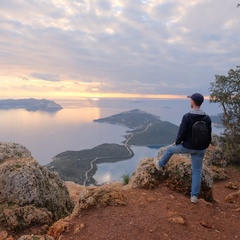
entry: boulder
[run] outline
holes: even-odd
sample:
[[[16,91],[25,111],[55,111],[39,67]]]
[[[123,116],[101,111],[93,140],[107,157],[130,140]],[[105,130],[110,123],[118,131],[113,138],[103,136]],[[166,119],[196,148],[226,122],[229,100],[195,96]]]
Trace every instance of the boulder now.
[[[185,155],[174,155],[166,166],[166,173],[167,177],[165,181],[165,184],[171,189],[182,193],[187,196],[190,196],[192,179],[192,166],[190,158]],[[213,201],[212,186],[213,188],[213,179],[211,173],[211,172],[207,166],[203,165],[202,173],[202,177],[201,188],[199,197],[204,199],[207,201]]]
[[[6,159],[15,158],[19,159],[22,158],[32,158],[31,152],[25,147],[22,145],[16,143],[8,142],[0,142],[0,163],[4,162]]]
[[[155,167],[153,163],[153,158],[146,158],[141,160],[135,171],[132,175],[130,179],[129,183],[127,187],[134,188],[145,188],[149,189],[153,188],[159,184],[162,183],[166,185],[171,189],[182,193],[189,196],[191,191],[191,180],[192,178],[191,161],[188,155],[182,155],[174,154],[166,166],[162,170],[158,171]],[[205,165],[203,168],[201,190],[200,197],[201,197],[208,201],[213,201],[212,191],[212,187],[213,179],[210,171]],[[158,154],[158,159],[160,156]]]
[[[125,188],[139,188],[152,189],[154,188],[166,177],[165,172],[166,171],[158,171],[155,167],[153,163],[153,158],[143,158],[139,163],[136,169],[133,173],[128,183]]]
[[[208,166],[209,171],[210,170],[213,180],[214,181],[225,180],[229,177],[228,176],[226,172],[225,168],[214,166]]]
[[[48,171],[45,167],[39,165],[37,161],[32,157],[30,152],[22,145],[11,143],[1,143],[0,147],[3,151],[1,152],[0,171],[0,225],[7,229],[15,230],[21,228],[26,228],[33,224],[38,224],[42,225],[46,224],[50,225],[52,222],[57,220],[70,214],[74,206],[73,202],[65,185],[57,173]]]
[[[102,207],[120,205],[126,205],[125,198],[122,191],[122,184],[120,183],[116,183],[112,182],[114,183],[105,184],[101,186],[93,187],[86,187],[80,192],[77,204],[76,204],[74,209],[72,215],[73,216],[77,215],[82,209],[88,209],[92,207]]]

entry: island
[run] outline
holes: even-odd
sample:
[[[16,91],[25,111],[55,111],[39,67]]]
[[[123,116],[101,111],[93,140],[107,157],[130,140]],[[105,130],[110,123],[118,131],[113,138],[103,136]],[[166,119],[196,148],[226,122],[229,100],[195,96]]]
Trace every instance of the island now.
[[[30,98],[28,99],[10,99],[0,100],[0,110],[17,109],[24,109],[28,111],[41,111],[54,112],[63,109],[62,106],[61,106],[53,101],[44,99],[38,100],[39,99]]]

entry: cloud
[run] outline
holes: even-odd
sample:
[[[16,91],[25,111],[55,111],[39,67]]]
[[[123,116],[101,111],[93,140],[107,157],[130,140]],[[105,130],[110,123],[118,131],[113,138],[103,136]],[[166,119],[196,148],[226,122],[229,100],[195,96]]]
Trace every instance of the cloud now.
[[[33,73],[32,72],[31,77],[41,80],[53,82],[59,82],[60,80],[59,76],[55,74],[41,73]]]
[[[10,1],[2,0],[0,4],[0,65],[1,63],[0,78],[8,78],[13,80],[19,76],[28,76],[24,84],[29,84],[28,88],[37,83],[36,79],[45,81],[46,84],[64,82],[64,91],[68,91],[66,87],[76,83],[99,82],[98,91],[149,94],[186,94],[200,88],[204,94],[208,94],[209,85],[214,79],[215,74],[226,74],[229,69],[239,65],[240,58],[238,45],[239,11],[235,3],[227,1],[220,3],[216,0],[210,1],[202,1],[198,0],[187,2],[183,0],[176,1],[156,0],[134,1],[112,0],[99,1],[95,0],[69,1],[65,0],[33,1]],[[96,87],[91,86],[79,90],[90,91]],[[45,93],[48,85],[46,85],[43,93]],[[50,84],[49,89],[54,88]]]

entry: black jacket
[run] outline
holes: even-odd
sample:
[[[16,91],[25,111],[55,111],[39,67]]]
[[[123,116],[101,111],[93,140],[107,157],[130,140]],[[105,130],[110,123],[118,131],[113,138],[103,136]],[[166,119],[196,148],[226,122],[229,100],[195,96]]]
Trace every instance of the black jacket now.
[[[194,149],[201,150],[206,149],[209,145],[211,141],[211,135],[212,131],[211,122],[211,118],[202,111],[200,110],[196,110],[188,113],[183,116],[178,133],[176,141],[176,145],[181,144],[181,142],[183,146],[190,149]],[[192,129],[193,124],[198,121],[204,121],[206,124],[209,131],[209,139],[206,143],[204,147],[198,148],[194,147],[191,143]]]

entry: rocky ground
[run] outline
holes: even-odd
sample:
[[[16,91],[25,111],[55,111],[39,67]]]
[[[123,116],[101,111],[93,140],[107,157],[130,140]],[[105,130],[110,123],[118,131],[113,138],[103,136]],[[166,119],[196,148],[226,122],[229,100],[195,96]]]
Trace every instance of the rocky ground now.
[[[196,205],[191,203],[188,196],[191,186],[191,161],[187,155],[174,155],[164,169],[158,172],[153,163],[153,158],[145,158],[140,161],[128,184],[124,186],[119,182],[107,184],[96,187],[87,187],[71,182],[64,182],[54,173],[41,166],[31,157],[31,153],[24,147],[13,143],[0,143],[1,152],[0,159],[0,240],[63,240],[67,239],[82,240],[89,239],[93,240],[110,239],[147,239],[179,239],[183,240],[190,239],[240,239],[240,167],[223,167],[227,165],[222,157],[218,147],[213,145],[208,148],[204,161],[201,197]],[[161,152],[157,158],[161,156]]]
[[[210,203],[202,199],[199,200],[198,204],[194,204],[190,203],[189,198],[179,193],[170,190],[162,184],[152,190],[138,189],[133,189],[123,190],[123,194],[125,199],[125,205],[101,207],[92,207],[91,209],[83,210],[69,221],[60,225],[62,229],[57,237],[59,239],[88,240],[86,239],[97,240],[105,239],[112,240],[139,239],[143,240],[156,239],[168,239],[175,240],[179,239],[183,240],[192,239],[228,239],[226,240],[240,239],[240,207],[239,196],[236,202],[231,203],[226,201],[226,197],[230,194],[237,192],[240,188],[240,169],[235,167],[227,167],[226,172],[228,176],[226,180],[215,182],[213,189],[214,202]],[[67,184],[72,197],[75,198],[83,188],[79,185],[75,185]],[[13,238],[18,240],[19,235]]]
[[[75,239],[73,240],[86,239],[96,240],[105,239],[147,239],[179,239],[183,240],[188,239],[240,239],[240,202],[232,203],[225,202],[226,197],[240,189],[240,169],[232,168],[226,168],[226,173],[230,177],[226,180],[215,183],[213,189],[214,202],[210,203],[200,199],[197,205],[190,203],[189,198],[179,193],[174,192],[162,185],[152,190],[135,189],[127,190],[123,193],[126,199],[126,206],[110,206],[103,208],[95,208],[83,211],[80,215],[72,220],[69,229],[62,235],[62,239]]]

